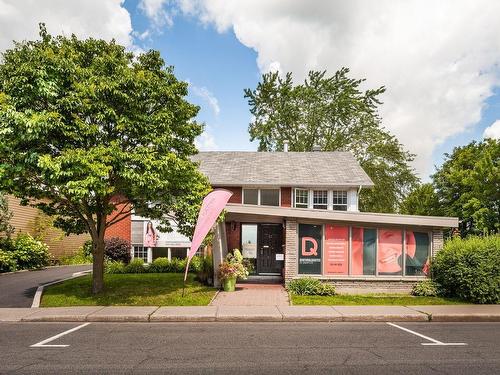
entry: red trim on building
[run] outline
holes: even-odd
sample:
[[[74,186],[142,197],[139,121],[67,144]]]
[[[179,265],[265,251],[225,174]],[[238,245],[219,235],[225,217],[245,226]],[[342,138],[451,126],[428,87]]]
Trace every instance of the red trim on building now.
[[[233,203],[240,204],[242,203],[242,188],[240,187],[235,187],[217,186],[212,187],[215,189],[218,188],[225,189],[233,192],[233,194],[229,200],[229,203]]]
[[[281,187],[281,207],[291,207],[292,199],[292,192],[291,187]]]

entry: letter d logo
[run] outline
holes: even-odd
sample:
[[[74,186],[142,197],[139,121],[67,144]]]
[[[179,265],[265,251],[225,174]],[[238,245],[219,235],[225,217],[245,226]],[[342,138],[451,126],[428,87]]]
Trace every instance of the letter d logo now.
[[[302,256],[318,256],[317,251],[318,245],[317,241],[314,238],[310,237],[303,237],[302,240],[302,253],[301,251]],[[308,251],[307,249],[307,242],[310,242],[312,245]]]

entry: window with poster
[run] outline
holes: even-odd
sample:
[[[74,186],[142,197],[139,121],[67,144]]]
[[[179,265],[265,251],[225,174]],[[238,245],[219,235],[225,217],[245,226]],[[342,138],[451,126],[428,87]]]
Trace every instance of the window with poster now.
[[[299,224],[299,248],[298,261],[299,259],[298,270],[298,274],[316,274],[320,275],[322,271],[321,263],[322,259],[322,225]]]
[[[251,269],[251,273],[254,273],[257,268],[256,260],[257,256],[257,238],[258,228],[257,224],[241,224],[241,245],[242,255],[244,259],[246,259],[248,263],[252,265]]]

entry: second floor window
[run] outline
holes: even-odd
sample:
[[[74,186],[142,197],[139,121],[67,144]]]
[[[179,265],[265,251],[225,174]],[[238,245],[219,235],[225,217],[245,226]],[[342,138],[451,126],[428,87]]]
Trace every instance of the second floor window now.
[[[333,191],[333,210],[336,210],[347,211],[347,191]]]
[[[276,206],[280,206],[280,189],[243,189],[243,204],[257,205]]]
[[[326,190],[315,190],[313,193],[313,208],[316,209],[322,209],[326,210],[328,207],[328,191]]]
[[[308,208],[309,199],[309,191],[305,189],[295,189],[295,207],[300,208]]]

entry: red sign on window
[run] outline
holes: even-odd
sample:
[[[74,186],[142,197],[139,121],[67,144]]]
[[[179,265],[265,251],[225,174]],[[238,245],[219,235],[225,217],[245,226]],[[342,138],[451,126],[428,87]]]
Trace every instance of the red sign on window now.
[[[325,241],[324,248],[325,252],[324,273],[327,275],[348,275],[348,244],[349,240],[348,227],[340,227],[327,224],[325,227]]]

